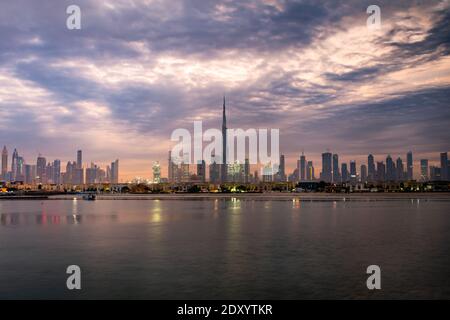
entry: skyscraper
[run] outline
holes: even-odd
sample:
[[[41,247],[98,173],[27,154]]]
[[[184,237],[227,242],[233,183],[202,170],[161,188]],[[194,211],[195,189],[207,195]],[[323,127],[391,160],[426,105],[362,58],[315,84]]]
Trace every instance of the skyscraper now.
[[[36,169],[36,165],[25,165],[25,183],[29,184],[33,184],[35,183]]]
[[[119,181],[119,160],[117,159],[111,163],[111,175],[110,182],[114,184],[117,184]]]
[[[389,154],[386,159],[386,180],[391,182],[395,181],[396,172],[395,170],[395,166],[391,156]]]
[[[402,159],[399,156],[396,161],[396,180],[399,181],[404,181],[405,174],[404,173],[404,168]]]
[[[350,182],[354,184],[357,182],[357,174],[356,165],[356,161],[352,160],[351,162],[350,160]]]
[[[410,150],[407,154],[407,180],[413,180],[413,155],[411,151]]]
[[[249,159],[247,158],[245,159],[244,168],[244,181],[245,183],[249,183],[250,181],[250,166]]]
[[[374,158],[372,154],[369,154],[368,157],[368,180],[370,181],[374,181],[375,179],[376,174]]]
[[[285,166],[285,157],[284,155],[280,155],[280,159],[278,169],[278,171],[276,175],[276,181],[278,181],[282,182],[286,181]]]
[[[441,170],[440,169],[441,180],[445,181],[450,180],[449,176],[448,167],[448,156],[447,152],[444,152],[440,154]]]
[[[367,182],[367,166],[363,164],[362,164],[360,168],[360,181],[363,183]]]
[[[386,167],[384,163],[382,162],[377,162],[377,165],[376,180],[380,182],[385,182],[386,180]]]
[[[315,176],[313,163],[312,161],[308,161],[307,163],[306,174],[306,180],[310,181],[315,180]]]
[[[300,165],[298,169],[299,169],[299,177],[300,181],[305,181],[306,177],[306,159],[302,151],[302,155],[300,157]]]
[[[204,160],[199,160],[199,162],[197,164],[197,176],[199,180],[203,183],[206,181],[206,164]]]
[[[428,172],[428,160],[426,159],[421,159],[420,162],[421,171],[421,175],[420,180],[423,181],[428,181],[429,177]]]
[[[228,168],[227,167],[227,135],[226,114],[226,108],[225,97],[224,95],[223,102],[223,109],[222,130],[222,144],[223,142],[222,149],[222,155],[221,176],[221,182],[223,183],[227,181]]]
[[[36,179],[37,183],[41,183],[45,184],[46,182],[46,158],[39,155],[37,159],[36,166]]]
[[[349,177],[348,168],[346,163],[342,163],[341,166],[341,180],[344,184],[345,183],[349,181]]]
[[[321,180],[325,181],[326,182],[331,182],[332,180],[332,154],[329,152],[324,152],[326,153],[322,153],[322,167]]]
[[[19,156],[17,151],[18,150],[14,149],[12,157],[11,174],[11,180],[14,181],[16,180],[18,171],[18,160]]]
[[[158,161],[154,162],[152,167],[153,179],[153,183],[159,184],[161,181],[161,170],[160,165]]]
[[[53,161],[53,177],[52,179],[54,184],[61,184],[61,164],[60,160],[57,159]]]
[[[78,150],[77,153],[77,161],[76,165],[77,169],[81,169],[82,167],[82,150]]]
[[[340,178],[339,163],[339,159],[338,154],[333,154],[333,182],[336,183],[340,183]]]
[[[220,183],[220,164],[218,164],[218,161],[216,156],[214,155],[216,154],[212,154],[211,163],[209,166],[209,179],[211,183],[216,184]]]
[[[5,180],[6,180],[6,178],[8,170],[8,152],[6,147],[5,145],[2,151],[2,161],[1,174],[1,178]]]

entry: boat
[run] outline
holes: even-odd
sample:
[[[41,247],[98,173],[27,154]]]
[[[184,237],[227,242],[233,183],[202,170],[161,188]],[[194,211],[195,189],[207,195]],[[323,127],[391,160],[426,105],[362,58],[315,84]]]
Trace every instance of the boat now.
[[[96,195],[94,194],[86,194],[88,195],[83,195],[83,200],[90,200],[88,201],[96,200]]]

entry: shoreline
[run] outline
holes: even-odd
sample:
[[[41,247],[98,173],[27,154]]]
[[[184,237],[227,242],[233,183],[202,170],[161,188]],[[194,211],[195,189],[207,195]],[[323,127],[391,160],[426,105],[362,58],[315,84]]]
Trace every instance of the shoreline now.
[[[406,201],[450,201],[450,193],[446,192],[438,193],[374,193],[352,193],[348,194],[332,193],[267,193],[203,193],[195,194],[191,193],[165,194],[96,194],[96,200],[174,200],[178,201],[189,200],[232,200],[255,201]],[[0,200],[71,200],[83,200],[83,194],[66,194],[50,195],[34,195],[0,196]]]
[[[98,194],[96,200],[175,200],[179,201],[188,200],[231,200],[235,199],[247,201],[247,200],[262,201],[393,201],[397,200],[450,201],[450,193],[401,193],[357,194],[310,193],[250,193],[222,194],[224,193],[212,194],[206,194]],[[48,200],[74,200],[75,197],[78,200],[83,197],[79,195],[56,195],[48,197]]]

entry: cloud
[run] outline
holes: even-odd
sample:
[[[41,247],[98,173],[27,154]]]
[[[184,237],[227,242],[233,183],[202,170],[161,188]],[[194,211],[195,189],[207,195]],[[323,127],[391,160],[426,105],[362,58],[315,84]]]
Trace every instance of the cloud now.
[[[280,127],[282,151],[292,157],[304,149],[316,155],[328,148],[350,155],[412,149],[416,152],[426,154],[448,150],[450,138],[444,129],[449,120],[448,103],[450,82],[449,31],[449,1],[381,1],[382,30],[371,33],[366,27],[368,1],[322,1],[258,0],[242,1],[159,0],[77,1],[82,11],[82,30],[70,31],[65,28],[66,8],[72,2],[19,0],[3,3],[0,16],[0,143],[23,150],[28,161],[33,163],[37,151],[66,160],[72,159],[76,148],[84,148],[87,159],[105,162],[121,157],[124,176],[140,175],[148,176],[152,159],[165,163],[171,130],[181,127],[190,128],[194,119],[204,121],[205,127],[219,127],[222,95],[227,95],[230,126],[245,128]],[[290,158],[287,166],[293,166],[296,159]]]

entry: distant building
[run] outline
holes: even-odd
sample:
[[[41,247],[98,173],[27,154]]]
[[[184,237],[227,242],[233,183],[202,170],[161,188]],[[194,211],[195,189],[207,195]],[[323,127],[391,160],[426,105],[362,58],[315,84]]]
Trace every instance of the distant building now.
[[[386,180],[386,167],[383,162],[377,162],[376,179],[377,181],[381,182],[385,182]]]
[[[420,180],[423,182],[428,181],[429,177],[428,164],[428,160],[426,159],[421,159],[420,161],[421,173]]]
[[[161,181],[161,169],[160,165],[158,161],[154,162],[152,167],[153,179],[153,183],[159,184]]]
[[[112,184],[116,184],[119,183],[119,160],[117,159],[111,163],[111,177],[110,181]]]
[[[411,151],[410,150],[407,154],[407,180],[413,180],[413,155]]]
[[[340,183],[341,181],[339,166],[339,158],[338,154],[333,154],[333,182],[336,183]]]
[[[53,161],[53,179],[52,177],[53,183],[57,184],[61,184],[61,161],[57,159]]]
[[[46,167],[47,161],[46,163],[46,158],[39,155],[37,159],[36,166],[36,182],[39,183],[43,184],[47,183],[46,174]]]
[[[306,158],[302,151],[302,155],[300,157],[300,162],[298,167],[299,177],[298,177],[300,181],[305,181],[306,177]]]
[[[396,161],[396,181],[404,181],[405,179],[404,167],[402,159],[399,156]]]
[[[376,177],[376,172],[374,158],[372,154],[369,154],[368,157],[368,181],[374,181]]]
[[[6,147],[5,145],[2,151],[2,155],[1,172],[1,176],[0,178],[6,181],[8,170],[8,152]]]
[[[311,181],[315,180],[315,171],[312,160],[307,162],[306,175],[306,179],[307,181]]]
[[[352,184],[356,184],[357,180],[357,174],[356,165],[356,161],[352,160],[351,162],[350,160],[350,181]]]
[[[324,152],[326,153],[322,153],[322,167],[321,180],[325,181],[326,182],[332,182],[332,154],[328,152]]]
[[[448,156],[447,152],[444,152],[440,154],[440,161],[441,165],[440,172],[441,180],[445,181],[450,180],[449,176],[448,167]]]
[[[204,183],[206,180],[206,164],[204,160],[202,160],[197,163],[197,176],[200,182]]]
[[[433,181],[437,181],[441,180],[441,168],[434,166],[430,166],[430,180]]]
[[[211,163],[209,166],[209,179],[211,183],[215,184],[219,184],[220,182],[220,172],[221,168],[218,160],[214,153],[213,155],[212,153]]]
[[[386,181],[393,182],[396,180],[396,172],[394,163],[391,156],[389,154],[386,159]]]
[[[18,160],[19,156],[17,151],[18,150],[14,149],[12,157],[11,173],[12,173],[11,179],[12,181],[16,181],[18,170]]]
[[[247,158],[245,159],[244,168],[244,181],[245,183],[249,183],[250,181],[250,166],[249,159]]]
[[[76,167],[77,169],[81,169],[83,167],[82,162],[82,150],[78,150],[77,153],[77,158]]]
[[[363,164],[362,166],[361,164],[360,171],[360,181],[363,183],[367,182],[368,178],[367,171],[367,166]]]
[[[35,181],[36,175],[36,165],[25,165],[25,183],[28,184],[34,184],[37,182]]]
[[[345,183],[349,181],[349,177],[348,168],[346,163],[342,163],[341,166],[341,179],[342,183]]]

